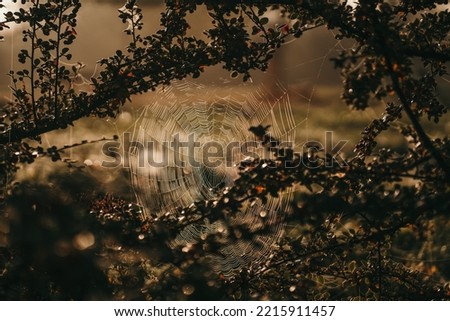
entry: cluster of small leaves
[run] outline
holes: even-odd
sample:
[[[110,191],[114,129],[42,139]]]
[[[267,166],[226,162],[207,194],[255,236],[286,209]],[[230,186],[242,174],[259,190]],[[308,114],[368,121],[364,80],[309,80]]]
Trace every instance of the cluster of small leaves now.
[[[362,110],[369,106],[371,97],[380,100],[398,97],[397,101],[388,104],[383,119],[376,120],[366,128],[355,151],[361,155],[367,155],[372,151],[376,137],[405,112],[418,135],[420,140],[432,154],[444,174],[449,177],[450,170],[445,159],[438,152],[419,122],[420,116],[425,115],[436,122],[447,112],[448,107],[441,103],[437,97],[437,87],[436,78],[448,74],[444,63],[450,61],[450,54],[448,21],[450,14],[448,10],[432,13],[423,13],[419,16],[416,14],[425,8],[434,9],[437,4],[445,4],[449,1],[423,1],[413,5],[409,2],[401,1],[397,6],[381,1],[364,1],[354,9],[354,13],[350,19],[340,21],[337,25],[341,37],[354,39],[358,42],[352,49],[342,51],[334,61],[336,67],[341,69],[344,80],[344,90],[342,97],[349,106]],[[424,70],[424,76],[417,76],[413,70]]]
[[[146,221],[142,214],[142,209],[137,205],[132,203],[128,203],[109,194],[97,199],[92,203],[90,214],[95,216],[96,220],[102,226],[101,228],[109,231],[114,235],[121,238],[121,242],[124,244],[136,244],[144,239],[141,235],[147,232]]]
[[[391,103],[388,103],[384,113],[380,119],[373,120],[369,126],[367,126],[361,134],[361,138],[359,142],[355,147],[354,150],[358,155],[360,157],[365,158],[366,155],[370,155],[377,144],[376,139],[379,134],[383,131],[389,129],[392,123],[401,118],[401,107],[395,105]]]
[[[66,155],[66,151],[89,144],[94,144],[107,141],[115,140],[119,139],[116,135],[112,138],[103,138],[96,140],[82,140],[81,142],[72,144],[67,144],[62,147],[53,146],[44,148],[40,145],[25,141],[21,142],[14,142],[7,145],[9,146],[2,146],[2,150],[0,153],[0,176],[6,192],[9,188],[9,184],[11,180],[10,173],[16,172],[19,168],[19,164],[31,164],[39,158],[47,157],[53,162],[62,161],[67,164],[67,168],[81,168],[84,166],[77,163],[78,161],[72,159]]]
[[[29,26],[23,32],[23,41],[29,44],[29,49],[21,49],[18,55],[18,60],[24,67],[9,73],[12,83],[11,89],[14,100],[2,108],[2,117],[0,123],[0,127],[5,138],[2,142],[3,153],[0,167],[2,180],[9,174],[14,173],[18,163],[31,163],[37,156],[49,155],[54,161],[62,159],[59,155],[62,150],[54,146],[46,151],[40,146],[32,147],[27,143],[9,136],[13,128],[19,132],[28,133],[26,138],[40,141],[39,134],[53,128],[52,124],[58,124],[58,128],[65,128],[71,124],[71,120],[67,118],[67,112],[73,108],[73,98],[75,94],[73,86],[74,79],[79,70],[75,67],[71,71],[61,62],[72,60],[72,55],[69,48],[76,38],[77,13],[81,6],[79,0],[69,1],[33,1],[29,9],[20,8],[17,12],[8,12],[4,15],[5,20],[1,25],[17,24]]]
[[[1,31],[6,28],[8,28],[7,24],[2,21],[0,21],[0,31]],[[0,35],[0,42],[4,41],[4,36],[2,35]],[[1,2],[0,0],[0,9],[4,8],[5,7]]]
[[[45,2],[35,1],[29,10],[21,9],[16,12],[5,13],[6,23],[28,24],[30,28],[23,31],[23,42],[30,42],[30,49],[22,49],[18,55],[18,61],[22,64],[26,65],[24,69],[10,72],[13,85],[12,92],[15,99],[14,104],[15,110],[19,113],[18,117],[28,123],[24,124],[24,128],[38,127],[40,123],[59,121],[60,117],[64,118],[64,111],[70,108],[75,93],[72,87],[73,79],[72,71],[67,69],[60,61],[73,59],[69,47],[76,38],[75,28],[77,23],[76,16],[81,5],[78,0],[73,1]],[[63,120],[62,121],[66,126],[70,124]]]
[[[125,33],[133,36],[133,43],[137,41],[136,36],[135,30],[142,30],[143,24],[142,20],[143,18],[142,11],[136,4],[136,0],[129,0],[123,7],[119,9],[119,18],[121,18],[123,23],[128,23],[128,27],[125,29]]]
[[[133,37],[126,53],[119,49],[115,55],[99,62],[104,68],[99,77],[92,79],[93,93],[67,91],[68,98],[59,100],[65,118],[57,121],[52,113],[39,116],[39,109],[54,110],[56,104],[50,99],[35,107],[37,115],[36,119],[46,119],[40,123],[36,123],[32,118],[26,126],[19,126],[12,121],[0,139],[0,143],[31,137],[35,137],[43,133],[69,125],[75,120],[92,114],[101,117],[116,115],[119,107],[133,95],[155,89],[158,85],[167,84],[174,79],[181,79],[187,76],[199,77],[205,67],[223,63],[225,68],[235,75],[242,73],[247,80],[252,69],[265,69],[274,52],[290,35],[300,36],[303,29],[307,30],[321,21],[317,16],[306,15],[291,25],[273,26],[266,17],[260,17],[268,9],[262,5],[254,5],[219,3],[206,1],[166,1],[166,13],[161,16],[161,30],[154,35],[144,36],[140,34],[143,22],[143,16],[136,1],[128,1],[119,11],[119,16],[127,26],[125,32]],[[23,9],[16,15],[8,15],[7,23],[28,23],[31,27],[24,32],[29,39],[35,39],[37,45],[39,37],[36,33],[40,31],[55,31],[61,42],[65,39],[72,41],[75,34],[76,14],[80,5],[79,1],[51,2],[43,4],[35,2],[31,10],[36,12],[32,19],[29,11]],[[189,35],[188,15],[194,12],[201,5],[205,5],[212,19],[212,28],[204,32],[210,41],[208,42]],[[41,70],[47,75],[53,75],[51,84],[57,86],[50,92],[51,87],[44,90],[49,94],[59,92],[58,97],[65,93],[55,83],[71,82],[65,70],[53,72],[54,66],[46,65]],[[20,109],[32,114],[35,110],[28,105],[32,89],[25,92],[19,87],[19,95],[21,99],[16,102],[14,109]],[[45,61],[58,62],[69,54],[64,48],[59,48],[59,53],[54,54],[51,59],[42,59],[41,64]],[[38,81],[38,65],[34,70],[19,76],[25,78],[34,76]],[[46,42],[42,38],[38,43],[51,44],[52,48],[43,48],[49,51],[59,43],[55,40]],[[66,27],[54,30],[59,18]],[[30,53],[24,52],[21,59],[27,59]],[[258,37],[250,37],[248,30]],[[49,22],[41,20],[44,15]],[[70,13],[64,14],[67,9]]]

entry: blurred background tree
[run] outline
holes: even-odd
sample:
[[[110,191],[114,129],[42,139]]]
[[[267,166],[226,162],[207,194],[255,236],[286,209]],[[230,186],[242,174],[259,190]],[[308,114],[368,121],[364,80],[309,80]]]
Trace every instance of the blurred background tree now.
[[[449,165],[450,143],[445,132],[437,136],[435,129],[442,124],[447,108],[440,83],[448,80],[450,16],[446,1],[388,1],[366,0],[348,3],[344,1],[284,1],[269,5],[262,1],[165,1],[158,31],[150,35],[143,33],[146,20],[136,0],[128,0],[118,12],[130,41],[128,46],[99,61],[99,74],[87,80],[87,89],[75,86],[84,67],[83,63],[64,64],[73,59],[71,48],[77,37],[78,12],[84,6],[80,0],[48,1],[35,0],[18,6],[17,10],[5,13],[0,26],[1,30],[18,25],[23,27],[23,47],[18,54],[16,67],[10,73],[12,99],[2,106],[0,139],[1,151],[0,176],[3,181],[2,214],[0,221],[0,298],[7,299],[270,299],[424,300],[449,298]],[[189,77],[200,78],[206,67],[221,66],[234,77],[249,81],[253,72],[267,70],[274,55],[287,40],[304,37],[318,28],[332,29],[335,38],[351,41],[353,45],[331,59],[342,76],[342,98],[346,105],[363,113],[373,104],[383,104],[383,113],[364,127],[346,167],[329,160],[339,156],[317,151],[296,152],[270,145],[273,159],[255,159],[240,163],[240,176],[230,190],[220,191],[212,202],[199,202],[184,210],[186,220],[181,221],[175,212],[163,217],[142,217],[142,208],[130,198],[109,194],[66,153],[73,148],[91,143],[84,140],[74,145],[43,147],[42,135],[72,126],[84,117],[113,118],[120,116],[125,104],[138,95]],[[298,192],[287,219],[285,234],[271,256],[262,263],[243,267],[229,275],[211,272],[206,256],[221,243],[221,233],[212,233],[187,247],[171,248],[167,242],[183,228],[205,218],[230,221],[227,216],[238,213],[244,200],[266,201],[294,185],[306,187]],[[44,157],[55,161],[52,173],[45,182],[18,180],[23,166]],[[198,11],[207,12],[210,22],[201,37],[192,34],[189,18]],[[235,221],[226,228],[240,231],[236,239],[269,233],[264,223],[257,231]],[[381,135],[398,130],[403,146],[399,149],[376,146]],[[289,23],[273,25],[269,13],[275,12]],[[62,175],[57,171],[60,161],[71,168],[70,174]]]

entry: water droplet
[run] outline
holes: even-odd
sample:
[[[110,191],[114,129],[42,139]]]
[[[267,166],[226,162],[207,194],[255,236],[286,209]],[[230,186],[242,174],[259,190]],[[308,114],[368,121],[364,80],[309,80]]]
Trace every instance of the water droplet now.
[[[254,299],[258,298],[260,294],[257,292],[250,291],[252,292],[250,292],[250,296],[253,300]]]
[[[233,71],[230,73],[230,77],[233,79],[235,79],[239,76],[239,72],[235,71]]]
[[[290,292],[294,292],[296,290],[296,286],[290,286],[289,289]]]
[[[183,294],[189,296],[193,294],[195,290],[195,287],[193,285],[187,284],[185,285],[183,285],[182,290]]]
[[[225,197],[223,201],[225,204],[229,202],[229,198],[227,197]]]
[[[143,240],[145,237],[145,235],[143,234],[139,234],[138,238],[139,240]]]
[[[260,212],[259,215],[259,216],[263,218],[267,216],[267,211],[264,210]]]

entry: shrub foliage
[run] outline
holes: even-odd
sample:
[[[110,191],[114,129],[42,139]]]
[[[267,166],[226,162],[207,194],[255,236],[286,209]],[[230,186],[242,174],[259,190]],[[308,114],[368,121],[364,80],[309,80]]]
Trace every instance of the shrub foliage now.
[[[15,24],[24,25],[23,40],[26,46],[17,56],[20,67],[10,72],[14,100],[3,106],[0,122],[0,176],[4,184],[0,225],[0,297],[4,299],[251,299],[440,300],[449,298],[449,214],[450,142],[448,137],[431,137],[422,124],[427,122],[439,123],[448,108],[438,94],[450,61],[450,12],[442,7],[449,1],[361,0],[353,7],[342,1],[282,1],[269,5],[262,1],[165,1],[166,10],[161,15],[161,29],[154,34],[145,36],[141,31],[145,20],[136,0],[127,0],[119,15],[130,38],[129,46],[100,61],[101,72],[92,82],[92,92],[77,91],[73,84],[79,68],[68,69],[60,60],[72,60],[71,45],[76,39],[77,14],[82,5],[80,0],[46,1],[36,0],[16,12],[7,12],[0,23],[0,30]],[[11,179],[23,163],[30,163],[43,156],[74,165],[61,154],[71,146],[42,148],[41,134],[74,125],[74,121],[87,116],[116,117],[125,102],[134,96],[189,76],[200,77],[206,67],[218,65],[248,81],[252,70],[265,70],[277,49],[290,37],[302,38],[302,34],[319,27],[333,29],[337,39],[350,39],[355,45],[343,51],[333,61],[343,78],[342,98],[348,106],[363,112],[377,99],[385,104],[384,114],[366,125],[346,167],[330,161],[334,156],[320,151],[297,153],[270,144],[274,158],[249,160],[240,164],[240,177],[232,188],[217,193],[215,201],[196,203],[185,210],[185,221],[173,214],[160,218],[141,218],[139,204],[131,204],[114,196],[85,191],[90,179],[81,171],[66,177],[54,176],[49,183],[24,182],[12,185]],[[286,233],[271,256],[261,264],[245,267],[229,276],[211,272],[205,257],[221,242],[220,235],[211,234],[186,248],[169,248],[166,241],[187,225],[205,219],[223,219],[238,212],[244,201],[253,200],[264,202],[295,185],[305,187],[298,195],[288,216]],[[212,22],[201,40],[191,34],[187,20],[200,6],[206,8]],[[408,147],[402,151],[377,147],[377,138],[389,129],[398,130]],[[264,14],[270,9],[278,9],[292,24],[273,27]],[[258,230],[230,223],[229,229],[240,229],[237,238],[270,232],[263,226]]]

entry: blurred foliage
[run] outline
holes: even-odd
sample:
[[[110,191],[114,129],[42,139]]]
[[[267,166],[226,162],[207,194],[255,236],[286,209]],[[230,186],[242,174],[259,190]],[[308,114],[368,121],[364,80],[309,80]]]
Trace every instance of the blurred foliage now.
[[[102,68],[99,77],[92,79],[92,92],[76,91],[71,84],[79,69],[69,70],[59,63],[61,59],[71,60],[70,45],[76,38],[77,13],[81,6],[79,0],[35,1],[28,7],[5,14],[0,30],[14,23],[25,26],[23,37],[28,49],[20,51],[18,60],[24,68],[10,72],[14,100],[2,108],[0,124],[0,174],[5,186],[0,223],[0,299],[177,299],[414,300],[449,300],[449,256],[450,142],[448,137],[429,137],[420,122],[425,118],[438,122],[447,109],[437,96],[438,80],[448,75],[447,67],[450,60],[450,12],[437,6],[449,1],[396,1],[362,0],[353,7],[339,1],[295,1],[269,6],[258,1],[166,1],[166,10],[161,16],[161,29],[153,35],[141,35],[144,19],[136,1],[128,0],[118,13],[130,38],[130,46],[99,62]],[[30,163],[43,155],[59,162],[64,147],[41,148],[40,135],[72,124],[76,120],[86,116],[115,117],[123,104],[133,96],[188,76],[199,77],[206,67],[220,64],[234,76],[241,74],[248,81],[252,70],[265,70],[275,52],[288,37],[300,37],[308,30],[323,26],[333,29],[337,39],[350,39],[356,44],[332,60],[343,76],[342,99],[350,106],[363,112],[373,98],[386,104],[384,115],[370,123],[363,131],[354,156],[343,163],[339,156],[312,149],[299,153],[282,148],[264,135],[267,128],[252,128],[275,156],[271,160],[253,159],[240,163],[240,177],[232,188],[217,193],[217,199],[196,203],[184,210],[183,220],[173,212],[163,217],[144,217],[138,205],[113,196],[85,192],[95,189],[96,183],[80,169],[74,169],[69,176],[53,176],[48,183],[10,183],[21,163]],[[206,254],[216,251],[223,237],[218,231],[182,248],[169,248],[168,241],[184,227],[207,219],[228,222],[227,228],[236,239],[270,232],[270,227],[262,223],[257,231],[230,219],[246,201],[266,201],[268,196],[277,197],[290,186],[303,186],[288,216],[285,236],[265,262],[245,267],[228,277],[211,271]],[[189,35],[188,15],[205,6],[211,18],[211,27],[205,31],[205,40]],[[408,146],[406,151],[377,148],[377,137],[393,127],[399,130]],[[264,14],[275,8],[292,23],[274,26]]]

